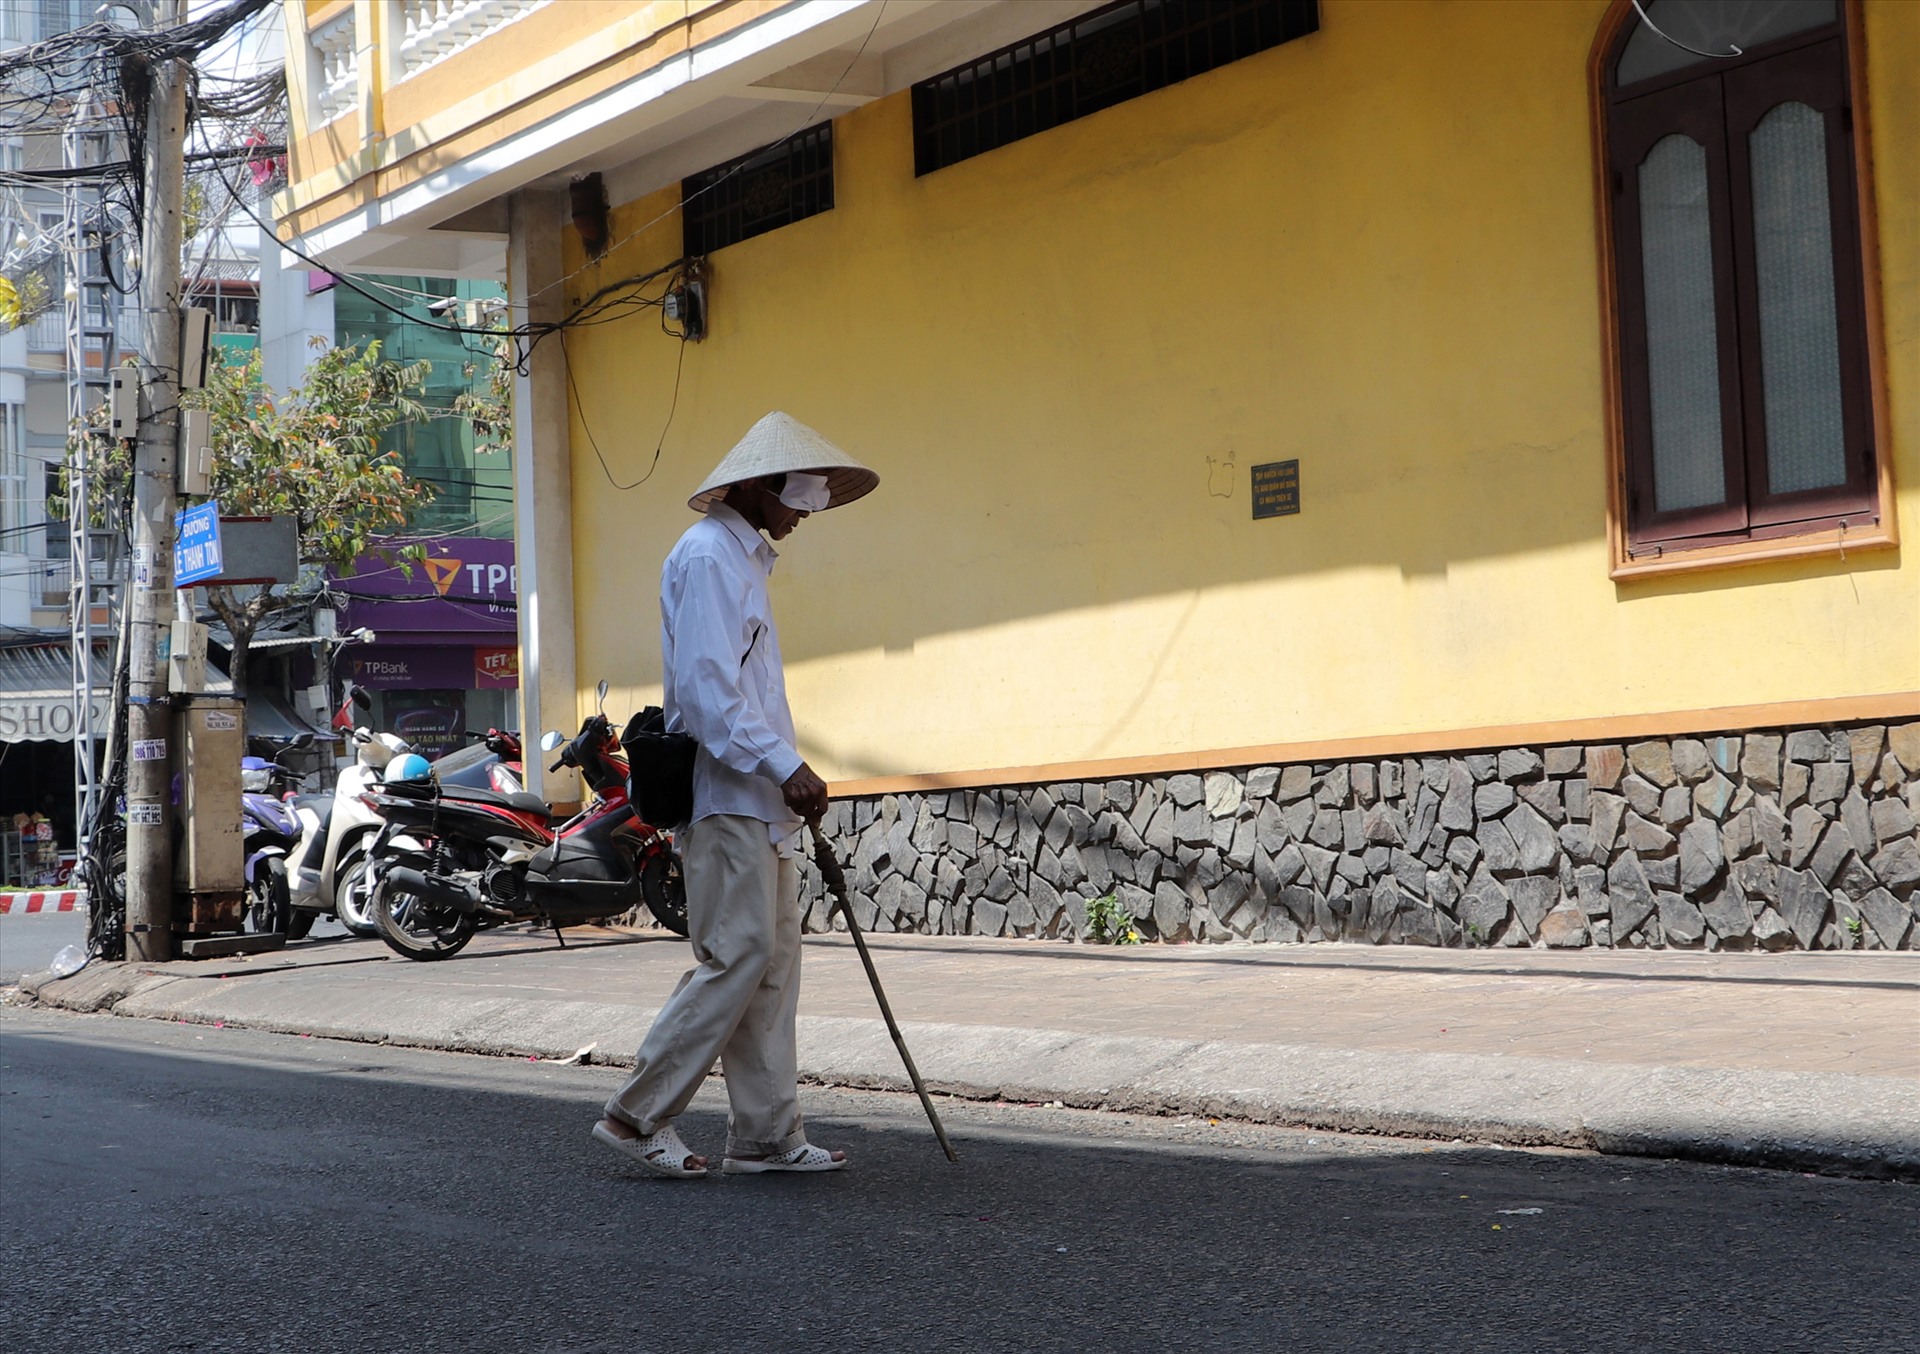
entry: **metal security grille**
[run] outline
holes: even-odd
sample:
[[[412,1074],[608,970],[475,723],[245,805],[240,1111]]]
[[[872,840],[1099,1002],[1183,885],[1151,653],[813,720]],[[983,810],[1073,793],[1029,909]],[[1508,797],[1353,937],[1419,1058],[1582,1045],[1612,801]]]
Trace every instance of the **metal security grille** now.
[[[912,87],[916,175],[924,174],[1318,30],[1317,0],[1123,0],[1004,48]]]
[[[721,248],[831,209],[834,205],[832,126],[829,122],[683,179],[683,250],[690,257],[706,255]]]

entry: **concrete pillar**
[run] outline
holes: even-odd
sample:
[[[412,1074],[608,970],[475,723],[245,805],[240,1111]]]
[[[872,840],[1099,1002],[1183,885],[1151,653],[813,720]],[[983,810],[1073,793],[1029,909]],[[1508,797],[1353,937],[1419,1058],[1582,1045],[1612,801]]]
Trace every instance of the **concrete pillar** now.
[[[583,797],[579,776],[570,769],[551,775],[537,742],[544,731],[557,728],[570,737],[578,728],[579,709],[574,630],[570,427],[564,352],[557,337],[540,342],[513,386],[513,446],[516,556],[519,589],[520,705],[527,788],[552,801],[578,801]],[[560,319],[565,305],[561,230],[569,215],[565,194],[526,190],[509,198],[508,280],[511,324],[550,322]]]

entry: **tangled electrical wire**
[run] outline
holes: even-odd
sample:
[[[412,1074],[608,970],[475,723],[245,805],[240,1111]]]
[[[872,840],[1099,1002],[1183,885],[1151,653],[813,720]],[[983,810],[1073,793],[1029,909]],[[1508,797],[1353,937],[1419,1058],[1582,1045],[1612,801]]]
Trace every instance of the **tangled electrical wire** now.
[[[267,126],[279,135],[263,139],[284,140],[285,80],[283,69],[229,78],[193,69],[192,62],[275,4],[278,0],[234,0],[225,6],[186,22],[162,28],[131,28],[99,19],[0,55],[0,134],[39,137],[75,131],[92,132],[124,149],[124,156],[90,164],[11,169],[0,174],[0,188],[49,187],[87,180],[101,185],[111,221],[90,223],[98,233],[133,242],[122,254],[137,253],[144,207],[141,167],[145,163],[147,110],[155,69],[165,62],[186,61],[194,86],[194,107],[202,118],[255,124],[256,135]],[[116,287],[125,294],[134,290],[130,281]]]
[[[509,365],[518,376],[528,374],[533,353],[541,341],[570,329],[616,322],[653,308],[663,312],[662,328],[682,339],[690,337],[669,327],[664,318],[665,297],[677,284],[700,271],[703,261],[683,256],[654,269],[610,281],[574,305],[556,321],[526,322],[509,327],[480,327],[427,319],[405,310],[405,297],[399,303],[370,289],[384,284],[337,272],[292,244],[281,240],[280,247],[311,268],[328,272],[338,285],[422,327],[462,336],[473,336],[513,345]],[[267,235],[274,235],[274,226],[254,209],[242,188],[216,168],[216,172],[234,205]],[[658,294],[650,294],[647,289],[660,282]]]
[[[128,63],[149,69],[158,62],[196,59],[250,19],[272,7],[278,0],[233,0],[227,6],[187,22],[163,28],[135,29],[99,19],[0,55],[0,126],[13,130],[8,120],[25,116],[37,122],[69,112],[73,103],[98,86],[125,86],[123,69]]]

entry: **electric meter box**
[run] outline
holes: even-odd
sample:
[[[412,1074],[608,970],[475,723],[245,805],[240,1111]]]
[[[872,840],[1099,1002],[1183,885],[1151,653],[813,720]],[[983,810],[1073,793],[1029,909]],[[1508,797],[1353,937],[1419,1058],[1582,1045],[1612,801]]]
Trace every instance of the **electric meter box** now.
[[[172,764],[182,833],[176,853],[176,885],[189,895],[187,908],[177,908],[174,929],[194,934],[242,930],[244,910],[244,859],[240,762],[245,753],[245,702],[229,695],[178,695],[174,697]]]

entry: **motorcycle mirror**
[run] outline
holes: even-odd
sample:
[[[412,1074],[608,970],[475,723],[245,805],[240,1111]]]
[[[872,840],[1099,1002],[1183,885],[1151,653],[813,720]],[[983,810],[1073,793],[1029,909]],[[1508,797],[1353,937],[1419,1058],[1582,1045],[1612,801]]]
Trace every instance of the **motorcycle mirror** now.
[[[604,707],[610,689],[608,681],[603,678],[597,683],[597,693],[601,712],[604,713]]]
[[[362,710],[370,710],[372,706],[372,699],[365,690],[356,688],[352,693],[351,700],[356,707]]]
[[[540,747],[545,751],[552,751],[561,746],[566,740],[564,735],[559,730],[551,730],[541,737]]]
[[[314,735],[310,732],[304,732],[295,736],[292,742],[292,749],[303,749],[311,745],[314,741]]]

